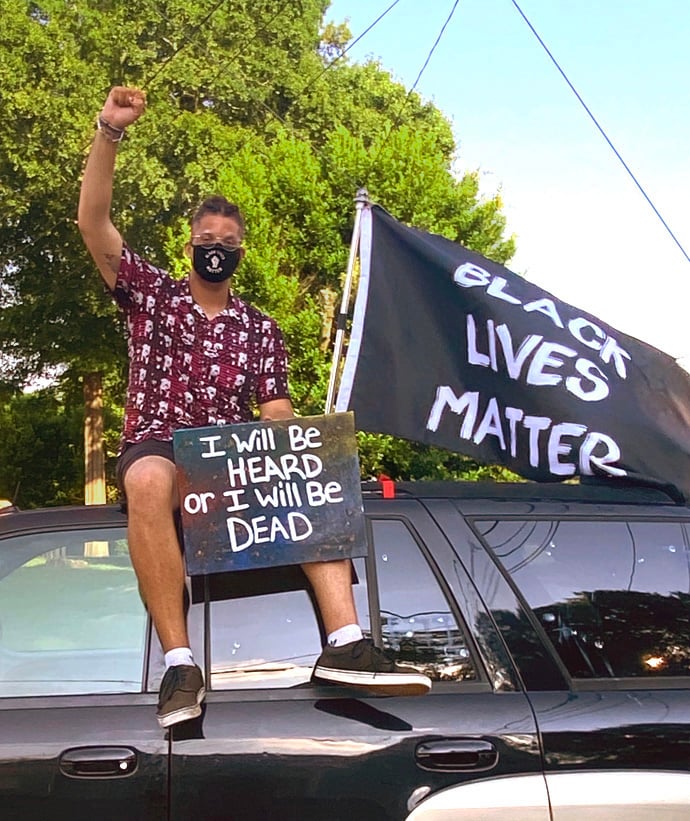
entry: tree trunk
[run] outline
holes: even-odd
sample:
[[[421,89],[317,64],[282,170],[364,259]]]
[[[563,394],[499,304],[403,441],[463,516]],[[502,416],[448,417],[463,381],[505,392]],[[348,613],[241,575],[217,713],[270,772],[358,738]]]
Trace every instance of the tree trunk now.
[[[84,405],[85,409],[84,426],[85,482],[85,505],[104,504],[106,500],[105,462],[103,438],[103,398],[101,373],[94,372],[84,375]],[[108,542],[95,541],[85,543],[84,556],[105,556],[109,555]]]
[[[330,346],[332,341],[333,327],[335,315],[337,295],[335,291],[329,288],[324,288],[319,291],[322,313],[322,324],[320,345],[320,349],[325,352]]]

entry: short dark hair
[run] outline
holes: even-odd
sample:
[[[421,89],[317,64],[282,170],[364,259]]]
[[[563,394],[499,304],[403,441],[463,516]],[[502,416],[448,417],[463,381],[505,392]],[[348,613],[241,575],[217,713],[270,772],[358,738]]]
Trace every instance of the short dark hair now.
[[[232,203],[224,197],[220,195],[214,195],[204,200],[198,207],[194,213],[191,220],[192,227],[196,224],[207,214],[218,214],[225,217],[231,217],[237,222],[243,236],[245,231],[245,224],[243,216],[238,206]]]

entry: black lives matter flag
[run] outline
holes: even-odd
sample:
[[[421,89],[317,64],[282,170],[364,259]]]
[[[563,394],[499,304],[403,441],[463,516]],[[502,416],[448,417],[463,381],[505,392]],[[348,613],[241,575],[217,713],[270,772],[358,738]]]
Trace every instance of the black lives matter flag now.
[[[677,487],[690,498],[690,376],[666,354],[561,301],[507,269],[444,238],[404,226],[375,205],[362,212],[360,247],[361,273],[348,350],[336,404],[337,411],[354,410],[357,429],[380,432],[466,454],[486,463],[501,464],[530,480],[560,481],[577,475],[611,477]]]

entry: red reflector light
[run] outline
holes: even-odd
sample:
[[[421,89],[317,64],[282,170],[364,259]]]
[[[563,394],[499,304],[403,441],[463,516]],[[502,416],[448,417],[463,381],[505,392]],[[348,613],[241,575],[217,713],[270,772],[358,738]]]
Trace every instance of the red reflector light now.
[[[390,499],[395,498],[395,485],[394,481],[387,476],[383,475],[378,476],[378,481],[380,482],[382,490],[382,494],[384,499]]]

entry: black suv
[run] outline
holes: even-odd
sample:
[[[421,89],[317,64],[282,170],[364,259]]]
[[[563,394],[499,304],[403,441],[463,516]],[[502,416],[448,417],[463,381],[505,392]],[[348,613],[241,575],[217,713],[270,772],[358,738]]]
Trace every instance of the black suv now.
[[[401,483],[387,499],[378,484],[363,486],[370,547],[368,558],[354,560],[353,576],[361,624],[379,645],[433,677],[433,692],[420,698],[367,697],[338,686],[311,685],[309,678],[324,636],[312,595],[300,569],[256,570],[192,578],[189,617],[195,656],[204,662],[208,693],[202,718],[163,731],[154,718],[163,657],[139,598],[127,550],[125,515],[116,507],[102,506],[5,513],[0,518],[0,815],[4,821],[39,819],[175,819],[251,821],[470,821],[575,821],[654,821],[690,818],[690,510],[657,490],[610,486]]]

